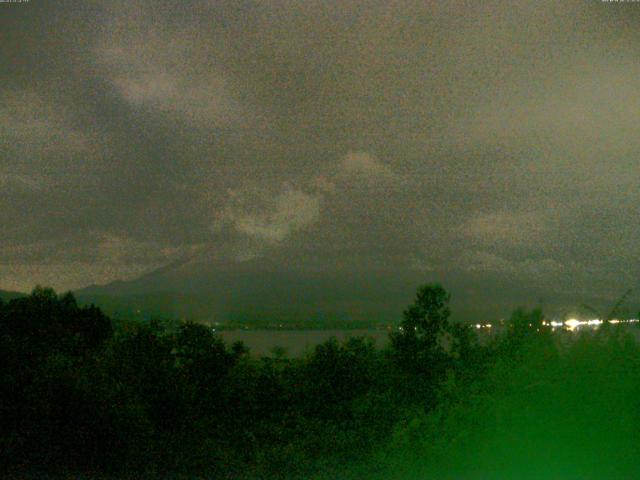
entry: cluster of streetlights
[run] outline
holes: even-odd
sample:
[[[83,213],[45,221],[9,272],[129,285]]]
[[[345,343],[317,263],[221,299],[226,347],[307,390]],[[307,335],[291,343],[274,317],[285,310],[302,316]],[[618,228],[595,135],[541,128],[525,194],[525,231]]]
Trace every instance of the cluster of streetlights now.
[[[587,327],[596,328],[604,323],[601,319],[579,320],[575,318],[570,318],[563,322],[561,321],[548,321],[546,320],[542,321],[542,326],[549,326],[553,329],[560,328],[564,328],[569,331],[575,331],[582,327]],[[607,322],[613,324],[636,323],[640,321],[640,319],[628,319],[624,320],[616,319],[612,319]],[[475,325],[476,329],[490,329],[494,326],[488,323],[484,324],[479,323]],[[530,328],[533,324],[529,324]]]

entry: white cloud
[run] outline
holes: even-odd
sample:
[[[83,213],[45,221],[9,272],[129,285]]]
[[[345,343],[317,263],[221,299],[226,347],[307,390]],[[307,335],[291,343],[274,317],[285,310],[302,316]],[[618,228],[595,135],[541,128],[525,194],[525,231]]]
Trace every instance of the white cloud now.
[[[107,75],[124,99],[135,105],[145,105],[159,110],[181,115],[183,120],[208,125],[227,125],[236,121],[246,114],[246,110],[234,95],[232,86],[220,69],[210,65],[207,69],[194,72],[188,61],[203,56],[202,61],[211,61],[210,57],[193,46],[197,41],[192,32],[184,31],[181,36],[166,38],[154,30],[154,26],[144,23],[149,31],[147,36],[121,34],[123,25],[112,26],[113,32],[94,51],[99,63],[108,69]],[[124,20],[125,24],[130,20]]]
[[[0,289],[28,292],[38,284],[52,287],[59,291],[65,291],[71,289],[81,288],[91,284],[103,284],[117,279],[126,280],[135,278],[149,270],[149,266],[136,264],[109,264],[105,263],[64,261],[59,263],[7,265],[0,270]]]
[[[103,234],[98,244],[96,261],[118,264],[136,263],[148,265],[149,264],[160,264],[178,255],[182,250],[174,247],[166,247],[156,242],[148,241],[140,241],[129,237],[110,234]]]
[[[128,76],[119,76],[114,79],[114,83],[125,97],[133,103],[142,103],[149,102],[164,101],[171,98],[177,94],[178,85],[175,77],[165,73],[151,74],[145,73],[135,76],[134,75]]]
[[[270,244],[276,244],[280,243],[293,233],[301,230],[311,225],[317,221],[320,215],[321,205],[321,195],[313,195],[287,186],[284,191],[277,195],[273,201],[264,198],[265,192],[258,194],[263,203],[271,204],[267,207],[256,211],[255,204],[251,204],[249,198],[255,195],[234,191],[230,192],[230,202],[212,225],[212,229],[218,230],[226,224],[230,225],[238,232],[251,238],[263,241]]]
[[[550,233],[548,220],[542,211],[511,212],[507,211],[498,211],[473,217],[466,221],[461,228],[462,235],[475,241],[486,244],[500,243],[515,246],[523,246],[542,243]]]
[[[227,124],[237,119],[242,110],[241,105],[233,99],[222,79],[213,75],[203,75],[186,78],[175,72],[169,73],[160,71],[153,73],[144,72],[122,74],[113,78],[113,82],[126,100],[134,104],[144,104],[175,113],[181,114],[185,120],[201,122],[213,122],[217,125]]]
[[[396,175],[389,166],[385,164],[375,157],[365,152],[349,152],[342,160],[340,173],[343,175],[364,178],[370,181],[383,180],[392,180],[396,178]]]
[[[563,264],[551,258],[515,260],[509,260],[501,256],[487,251],[475,250],[465,252],[458,257],[458,264],[461,270],[483,272],[491,272],[511,275],[512,276],[523,276],[531,278],[538,278],[542,279],[567,273],[571,270],[573,272],[578,270],[573,267],[569,268]]]
[[[97,240],[94,257],[94,262],[98,264],[129,265],[138,265],[147,268],[156,268],[172,261],[203,255],[208,249],[208,243],[196,243],[177,245],[171,245],[155,240],[140,240],[124,235],[108,233],[97,234]]]
[[[320,216],[322,204],[326,198],[336,199],[354,186],[358,182],[368,188],[373,187],[382,182],[394,181],[399,178],[388,166],[370,154],[362,152],[348,152],[332,169],[321,172],[301,183],[302,189],[286,185],[282,191],[274,192],[273,188],[259,188],[231,189],[228,193],[227,204],[215,217],[210,225],[211,231],[220,232],[227,226],[249,238],[273,245],[282,243],[287,237],[316,223]],[[261,252],[251,249],[248,253],[240,253],[237,258],[244,260],[258,256]]]
[[[321,174],[314,178],[312,180],[310,184],[312,188],[319,191],[323,193],[334,193],[336,190],[336,184],[325,175]]]

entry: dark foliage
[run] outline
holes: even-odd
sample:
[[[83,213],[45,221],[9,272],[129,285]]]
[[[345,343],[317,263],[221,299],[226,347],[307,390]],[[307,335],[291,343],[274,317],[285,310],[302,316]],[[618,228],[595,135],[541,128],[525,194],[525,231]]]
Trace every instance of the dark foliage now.
[[[157,477],[200,474],[209,478],[309,478],[314,475],[345,479],[345,465],[366,465],[362,472],[375,469],[382,449],[404,448],[404,440],[419,446],[419,438],[434,429],[432,418],[443,418],[440,412],[479,397],[478,385],[507,385],[502,376],[516,370],[526,376],[520,362],[529,355],[558,362],[557,349],[541,311],[515,310],[505,334],[492,342],[481,344],[470,326],[449,323],[449,294],[439,285],[425,285],[418,290],[414,303],[405,310],[401,331],[391,334],[389,348],[377,348],[369,338],[351,338],[341,343],[333,339],[319,345],[304,358],[289,358],[277,350],[272,357],[253,357],[241,343],[228,347],[208,326],[192,323],[152,322],[113,322],[94,307],[80,307],[70,293],[58,297],[51,289],[36,288],[30,296],[0,303],[0,460],[4,473],[33,475],[43,471],[53,475],[88,473]]]

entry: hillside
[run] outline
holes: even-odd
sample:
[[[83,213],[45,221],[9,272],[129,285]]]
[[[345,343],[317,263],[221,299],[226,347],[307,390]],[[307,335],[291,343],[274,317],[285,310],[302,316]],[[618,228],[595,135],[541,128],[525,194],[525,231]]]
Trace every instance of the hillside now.
[[[394,269],[371,271],[356,268],[341,270],[304,269],[293,266],[287,268],[261,257],[244,262],[230,262],[204,256],[175,262],[131,280],[91,286],[74,291],[81,302],[97,304],[113,315],[147,318],[151,316],[170,316],[214,323],[268,327],[287,325],[299,328],[344,328],[396,323],[400,321],[404,306],[411,301],[415,284],[438,281],[451,289],[455,320],[468,322],[491,321],[507,316],[512,309],[520,305],[531,306],[541,303],[549,314],[561,316],[577,311],[581,302],[590,301],[596,304],[609,304],[609,298],[586,298],[565,293],[547,293],[543,296],[541,290],[497,276],[490,279],[452,272],[423,272]],[[505,304],[504,297],[513,299],[510,304]]]
[[[21,297],[25,296],[25,294],[20,292],[10,291],[0,290],[0,300],[7,302],[8,301],[12,299]]]

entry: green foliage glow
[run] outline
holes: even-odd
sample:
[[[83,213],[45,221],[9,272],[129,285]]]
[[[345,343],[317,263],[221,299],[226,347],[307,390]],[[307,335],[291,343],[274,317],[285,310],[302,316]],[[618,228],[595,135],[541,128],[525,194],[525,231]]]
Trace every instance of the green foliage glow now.
[[[481,343],[469,326],[449,323],[449,294],[439,285],[425,285],[418,290],[414,303],[405,310],[402,330],[392,334],[389,346],[380,350],[368,338],[330,339],[302,358],[290,358],[279,348],[267,357],[252,356],[241,343],[229,347],[204,324],[165,322],[112,322],[95,307],[79,307],[71,294],[59,296],[49,289],[36,288],[30,296],[0,303],[0,462],[4,473],[18,476],[92,474],[140,477],[205,476],[209,478],[290,479],[555,478],[635,478],[638,473],[638,400],[640,392],[640,347],[622,330],[607,328],[581,335],[551,332],[541,310],[515,310],[503,333]]]

